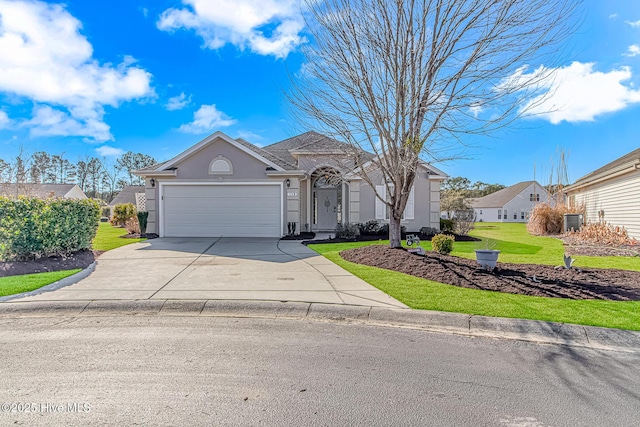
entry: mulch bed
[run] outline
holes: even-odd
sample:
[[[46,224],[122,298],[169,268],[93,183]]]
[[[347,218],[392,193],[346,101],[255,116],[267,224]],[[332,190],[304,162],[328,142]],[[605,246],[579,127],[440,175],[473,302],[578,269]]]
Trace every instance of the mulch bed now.
[[[82,250],[70,254],[67,256],[55,256],[29,261],[0,262],[0,277],[47,272],[75,269],[86,269],[103,251]]]
[[[349,239],[341,238],[311,240],[305,240],[302,242],[304,245],[313,244],[336,243],[358,242],[365,241],[371,241],[386,240],[389,238],[388,234],[378,234],[376,235],[361,235],[356,238]],[[407,232],[401,234],[402,240],[405,240],[407,235],[417,235],[421,241],[430,241],[435,235],[427,235],[417,232]],[[453,239],[456,241],[480,241],[481,239],[466,235],[459,235],[451,233],[445,233],[455,238]]]
[[[394,249],[381,245],[374,245],[342,251],[340,254],[345,260],[365,265],[387,269],[439,282],[467,288],[495,291],[514,294],[572,299],[576,300],[593,299],[619,301],[640,300],[640,272],[610,269],[569,269],[540,265],[499,263],[492,273],[484,270],[473,260],[429,252],[424,256],[413,255],[402,249]]]

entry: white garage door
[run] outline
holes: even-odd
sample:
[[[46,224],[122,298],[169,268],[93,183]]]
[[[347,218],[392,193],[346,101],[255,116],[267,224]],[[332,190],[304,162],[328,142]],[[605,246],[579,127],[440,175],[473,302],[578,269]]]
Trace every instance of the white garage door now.
[[[164,197],[161,202],[164,206],[164,230],[163,237],[212,237],[216,236],[233,237],[281,237],[281,212],[282,206],[280,185],[164,185],[163,189]]]

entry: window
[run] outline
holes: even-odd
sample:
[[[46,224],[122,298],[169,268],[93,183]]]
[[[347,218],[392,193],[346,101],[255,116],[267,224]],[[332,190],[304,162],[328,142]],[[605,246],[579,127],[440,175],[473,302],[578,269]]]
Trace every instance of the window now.
[[[513,217],[514,220],[517,220],[517,212],[514,212]]]
[[[406,205],[402,217],[403,220],[414,220],[415,200],[415,196],[414,194],[415,186],[413,186],[410,191]],[[377,197],[375,197],[375,219],[384,220],[388,220],[390,215],[389,214],[389,208],[387,204],[383,202]],[[376,185],[376,192],[379,194],[385,194],[386,190],[386,185]],[[387,193],[387,200],[389,199],[389,195]],[[390,190],[394,189],[390,185]]]
[[[498,212],[498,219],[502,219],[502,210],[499,209]]]
[[[521,219],[524,220],[525,218],[525,211],[523,210],[521,210]]]
[[[479,210],[479,214],[482,215],[482,210]]]
[[[508,217],[507,211],[505,208],[503,217],[505,220],[509,218]]]
[[[539,201],[540,199],[540,195],[538,193],[534,194],[530,193],[530,201]]]
[[[214,158],[211,162],[209,166],[209,174],[216,175],[233,175],[233,168],[232,164],[228,159],[221,155],[217,156],[219,157]]]

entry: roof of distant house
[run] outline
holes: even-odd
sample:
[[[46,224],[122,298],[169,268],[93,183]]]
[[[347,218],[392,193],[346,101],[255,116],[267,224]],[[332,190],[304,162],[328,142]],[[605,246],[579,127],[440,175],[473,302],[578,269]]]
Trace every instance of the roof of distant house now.
[[[0,194],[7,196],[30,196],[44,199],[45,198],[65,197],[73,188],[77,186],[76,184],[52,184],[18,183],[2,183],[0,186]]]
[[[535,181],[527,181],[518,183],[495,192],[483,197],[468,200],[473,208],[501,208],[529,186],[534,183],[541,188],[545,188]]]
[[[109,204],[109,206],[114,206],[118,204],[126,204],[130,203],[136,206],[136,200],[135,193],[145,193],[145,186],[137,186],[127,185],[113,198]]]

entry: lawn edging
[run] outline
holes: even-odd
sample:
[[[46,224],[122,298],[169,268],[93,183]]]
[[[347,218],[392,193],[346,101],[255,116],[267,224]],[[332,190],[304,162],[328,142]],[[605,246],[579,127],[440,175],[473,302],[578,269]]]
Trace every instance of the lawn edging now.
[[[54,291],[78,282],[87,277],[94,271],[96,263],[95,261],[86,268],[78,272],[54,282],[35,289],[31,291],[0,297],[0,303],[16,299],[38,295],[42,293]]]
[[[464,288],[428,280],[389,270],[357,264],[345,260],[338,254],[342,249],[339,244],[332,248],[327,244],[309,246],[331,261],[373,286],[413,309],[426,310],[499,318],[521,319],[627,330],[640,331],[640,301],[571,300],[558,298],[538,297]]]

